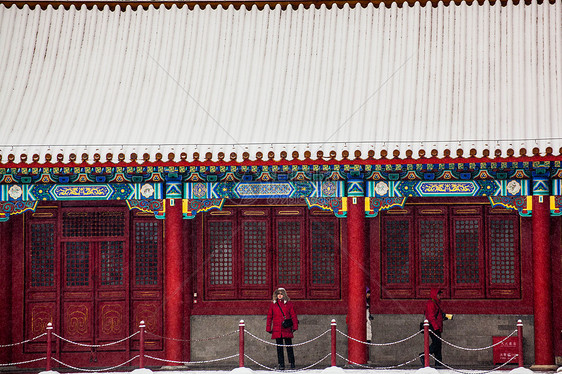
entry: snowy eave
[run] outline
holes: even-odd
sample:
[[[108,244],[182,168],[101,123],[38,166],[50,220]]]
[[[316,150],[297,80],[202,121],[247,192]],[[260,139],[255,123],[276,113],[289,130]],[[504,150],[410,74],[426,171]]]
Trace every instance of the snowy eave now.
[[[398,6],[382,7],[369,4],[364,6],[276,8],[194,7],[125,8],[116,13],[107,6],[102,9],[0,6],[0,164],[10,164],[183,161],[330,160],[501,157],[560,154],[562,140],[562,3],[504,4],[477,5]]]

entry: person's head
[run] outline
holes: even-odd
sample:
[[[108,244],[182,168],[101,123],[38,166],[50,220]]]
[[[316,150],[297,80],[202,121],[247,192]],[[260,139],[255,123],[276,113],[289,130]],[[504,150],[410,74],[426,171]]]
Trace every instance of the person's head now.
[[[285,289],[283,288],[279,288],[275,290],[273,294],[273,301],[275,302],[279,300],[288,301],[289,301],[289,298]]]
[[[432,288],[430,292],[430,295],[432,299],[439,300],[442,298],[444,289],[438,288]]]

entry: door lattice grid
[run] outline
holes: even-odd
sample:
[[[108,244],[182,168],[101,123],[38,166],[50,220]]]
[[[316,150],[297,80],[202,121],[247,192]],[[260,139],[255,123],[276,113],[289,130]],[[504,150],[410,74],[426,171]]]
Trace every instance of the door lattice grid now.
[[[456,284],[478,284],[480,281],[479,266],[479,246],[480,228],[479,221],[474,219],[465,219],[455,221],[455,245],[456,267]]]
[[[266,284],[267,270],[267,261],[266,252],[267,248],[266,237],[266,223],[263,221],[250,221],[248,222],[244,222],[243,231],[244,261],[244,284],[253,285],[261,285]]]
[[[209,222],[209,230],[210,270],[210,285],[229,285],[233,283],[233,245],[232,222],[228,221],[218,221],[216,222]]]
[[[421,270],[421,283],[426,284],[442,284],[444,281],[444,225],[442,221],[434,220],[422,220],[420,223],[420,238]]]
[[[100,252],[101,256],[101,272],[100,277],[101,285],[105,286],[122,285],[123,283],[123,241],[103,241],[101,244],[101,248]]]
[[[332,222],[318,221],[320,222],[312,222],[311,226],[312,236],[312,284],[335,284],[335,270],[334,266],[335,256],[335,251],[334,234],[335,224]]]
[[[135,285],[158,285],[158,226],[156,222],[135,222]]]
[[[54,260],[55,238],[55,223],[46,223],[44,224],[31,224],[31,287],[50,287],[54,286],[55,272]]]
[[[410,250],[409,243],[409,220],[387,220],[385,225],[386,241],[386,279],[388,284],[408,284],[410,281],[410,265],[409,254]]]
[[[515,277],[516,273],[515,244],[515,233],[514,220],[491,219],[490,222],[490,234],[491,278],[490,280],[492,284],[514,284],[516,281]]]
[[[278,250],[279,262],[278,267],[279,271],[278,280],[280,284],[299,284],[301,281],[301,229],[300,231],[301,223],[297,221],[279,221],[277,233],[278,237]]]
[[[112,237],[124,235],[125,229],[125,217],[123,212],[67,212],[63,214],[63,237],[96,237],[103,236]]]
[[[89,284],[90,267],[89,260],[89,242],[68,242],[66,245],[66,285],[70,287],[77,286],[88,286]]]

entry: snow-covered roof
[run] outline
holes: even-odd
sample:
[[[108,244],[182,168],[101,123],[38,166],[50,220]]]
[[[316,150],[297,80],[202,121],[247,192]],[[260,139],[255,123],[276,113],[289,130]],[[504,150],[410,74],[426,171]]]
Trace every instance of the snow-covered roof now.
[[[165,161],[172,152],[175,160],[192,160],[196,151],[203,160],[209,151],[216,161],[221,151],[228,160],[233,152],[240,162],[245,151],[251,161],[261,151],[265,160],[271,151],[278,160],[284,150],[290,160],[295,150],[302,160],[308,150],[315,159],[319,150],[326,156],[333,150],[339,159],[346,150],[352,159],[359,150],[362,158],[400,151],[400,158],[418,157],[420,151],[457,155],[457,150],[476,156],[515,153],[551,147],[557,155],[562,143],[562,2],[546,3],[529,5],[473,4],[425,6],[366,6],[275,8],[194,7],[122,8],[32,8],[0,5],[0,152],[2,164],[9,160],[44,163],[49,153],[55,161],[60,154],[63,162],[84,157],[93,163],[95,155],[104,161],[109,152],[115,162],[121,153],[127,161],[133,153],[154,160],[159,153]]]

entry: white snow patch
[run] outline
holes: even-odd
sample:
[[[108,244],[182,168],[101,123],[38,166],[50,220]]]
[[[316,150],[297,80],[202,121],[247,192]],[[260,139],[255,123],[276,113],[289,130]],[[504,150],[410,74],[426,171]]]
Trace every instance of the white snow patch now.
[[[43,371],[38,374],[59,374],[59,372],[52,370],[48,370],[50,371]]]
[[[518,367],[508,372],[511,374],[529,374],[533,373],[533,371],[529,369],[522,367]]]
[[[252,369],[244,367],[239,367],[234,369],[229,373],[236,374],[253,374],[254,372]]]
[[[438,374],[439,372],[435,368],[429,367],[424,367],[417,370],[416,369],[416,374]],[[521,374],[523,374],[522,372]]]
[[[138,369],[134,369],[131,374],[152,374],[153,372],[152,370],[145,368],[140,368]]]
[[[332,366],[322,370],[321,374],[343,374],[346,372],[341,368],[336,366]]]

